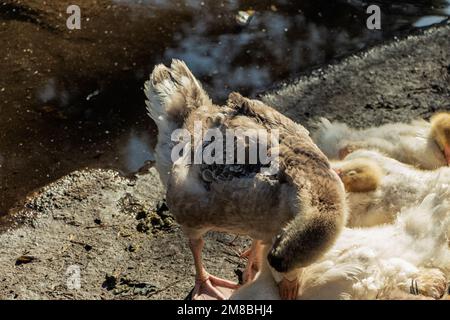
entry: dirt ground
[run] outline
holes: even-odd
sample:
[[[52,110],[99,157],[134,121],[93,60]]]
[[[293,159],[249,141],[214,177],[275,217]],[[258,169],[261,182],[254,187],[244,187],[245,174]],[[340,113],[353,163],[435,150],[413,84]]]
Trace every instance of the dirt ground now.
[[[29,196],[17,209],[14,215],[15,225],[0,235],[0,299],[183,299],[193,287],[193,261],[179,227],[172,219],[164,204],[164,191],[153,168],[132,178],[123,177],[113,170],[87,169],[73,172]],[[309,128],[316,116],[325,116],[361,126],[428,116],[438,109],[450,110],[450,26],[427,30],[422,34],[391,43],[348,58],[334,65],[318,70],[294,82],[281,85],[279,89],[265,95],[261,98]],[[206,266],[211,273],[237,281],[236,269],[242,270],[244,261],[238,257],[238,252],[248,243],[248,239],[240,238],[232,244],[233,236],[213,233],[208,235],[204,252]],[[78,289],[74,276],[79,272],[81,283]]]
[[[265,95],[261,99],[307,127],[311,127],[316,117],[326,117],[342,121],[358,127],[400,121],[406,121],[419,117],[427,118],[437,110],[450,110],[450,26],[445,27],[429,29],[419,36],[411,36],[405,39],[393,41],[389,44],[376,47],[345,59],[339,63],[312,71],[310,75],[291,83],[282,84],[279,89]]]
[[[141,298],[164,299],[184,299],[191,289],[193,281],[193,263],[181,231],[166,210],[163,200],[165,193],[153,168],[148,172],[130,179],[122,177],[112,170],[87,170],[74,172],[44,188],[28,200],[21,215],[24,226],[0,235],[0,299],[137,299]],[[230,278],[237,278],[233,270],[243,266],[237,251],[243,244],[242,239],[229,246],[234,237],[227,235],[213,234],[208,237],[205,253],[207,266],[211,272]],[[75,269],[79,269],[81,289],[72,289],[70,279]]]

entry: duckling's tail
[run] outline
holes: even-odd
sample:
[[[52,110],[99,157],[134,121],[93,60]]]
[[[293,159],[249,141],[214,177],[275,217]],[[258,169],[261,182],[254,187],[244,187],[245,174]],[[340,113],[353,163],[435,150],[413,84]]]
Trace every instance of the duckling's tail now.
[[[154,120],[158,127],[159,134],[171,134],[174,129],[181,128],[187,116],[192,109],[207,104],[211,104],[211,101],[206,93],[202,88],[200,84],[183,61],[173,59],[170,68],[168,68],[162,64],[156,65],[150,77],[150,80],[145,83],[145,92],[147,99],[146,103],[149,116]]]
[[[155,165],[160,175],[163,184],[167,185],[168,174],[173,164],[172,154],[172,149],[175,143],[172,139],[172,135],[179,129],[183,128],[187,117],[192,110],[206,104],[212,104],[206,93],[202,88],[200,84],[190,71],[184,62],[177,60],[173,60],[170,68],[160,64],[155,67],[150,77],[150,80],[145,83],[145,92],[147,99],[146,103],[149,116],[153,119],[158,128],[158,139],[154,153],[156,163]]]
[[[332,159],[339,159],[339,152],[345,142],[351,139],[353,132],[346,124],[338,122],[331,122],[325,118],[320,118],[320,122],[316,124],[317,128],[312,135],[313,140],[326,156]]]

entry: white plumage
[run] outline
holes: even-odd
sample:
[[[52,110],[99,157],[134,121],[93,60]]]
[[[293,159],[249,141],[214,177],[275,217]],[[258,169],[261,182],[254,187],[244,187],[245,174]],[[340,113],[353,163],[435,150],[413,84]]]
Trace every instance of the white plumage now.
[[[430,194],[416,207],[403,211],[394,224],[362,229],[354,229],[346,228],[338,239],[334,247],[318,262],[303,270],[300,299],[348,299],[441,298],[447,287],[447,279],[450,269],[450,251],[448,245],[448,232],[450,224],[450,190],[442,186],[435,194]],[[260,275],[254,282],[237,290],[231,299],[279,299],[273,276],[266,265]]]
[[[379,127],[375,127],[364,129],[354,129],[343,123],[337,122],[332,122],[322,117],[312,137],[314,141],[327,156],[332,159],[341,159],[351,152],[357,149],[366,149],[377,150],[402,162],[410,164],[426,169],[434,169],[450,164],[450,112],[436,114],[429,122],[419,119],[408,124],[400,123],[387,124]]]
[[[414,206],[421,202],[428,194],[436,192],[445,185],[450,189],[450,167],[442,167],[433,171],[421,170],[383,155],[375,151],[359,150],[350,154],[342,161],[331,164],[339,173],[347,190],[347,201],[349,208],[349,216],[348,225],[352,227],[365,227],[385,223],[392,223],[400,210]],[[356,185],[360,188],[369,183],[368,189],[360,192],[352,184]],[[371,190],[374,180],[377,181],[376,189]]]

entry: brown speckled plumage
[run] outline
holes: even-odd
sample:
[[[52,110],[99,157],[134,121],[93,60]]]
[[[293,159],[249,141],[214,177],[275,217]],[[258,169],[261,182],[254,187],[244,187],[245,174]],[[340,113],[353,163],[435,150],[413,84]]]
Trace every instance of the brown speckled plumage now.
[[[174,60],[170,69],[160,65],[156,67],[146,87],[146,92],[149,99],[149,112],[159,127],[158,143],[156,150],[157,167],[167,188],[167,201],[171,211],[189,238],[197,238],[211,229],[247,235],[273,245],[268,257],[272,266],[279,272],[287,272],[294,268],[306,266],[320,257],[334,242],[345,221],[345,207],[343,187],[337,175],[331,169],[327,158],[310,139],[308,131],[288,118],[259,101],[247,99],[236,93],[230,94],[227,104],[223,106],[214,105],[183,62]],[[171,146],[168,128],[185,128],[192,132],[194,121],[202,121],[204,128],[217,128],[223,132],[227,129],[278,129],[280,134],[279,151],[280,168],[277,175],[267,176],[259,173],[262,164],[244,165],[214,165],[198,164],[186,166],[172,163],[167,157]]]

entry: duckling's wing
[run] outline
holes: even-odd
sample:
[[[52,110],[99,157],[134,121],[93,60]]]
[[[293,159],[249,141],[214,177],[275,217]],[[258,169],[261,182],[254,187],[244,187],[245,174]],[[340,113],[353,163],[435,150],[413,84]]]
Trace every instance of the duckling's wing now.
[[[227,103],[228,107],[234,110],[234,117],[245,117],[267,129],[273,129],[282,128],[290,134],[298,136],[304,135],[309,137],[309,131],[304,127],[296,123],[273,108],[258,100],[250,99],[243,97],[238,93],[234,92],[229,95]]]

